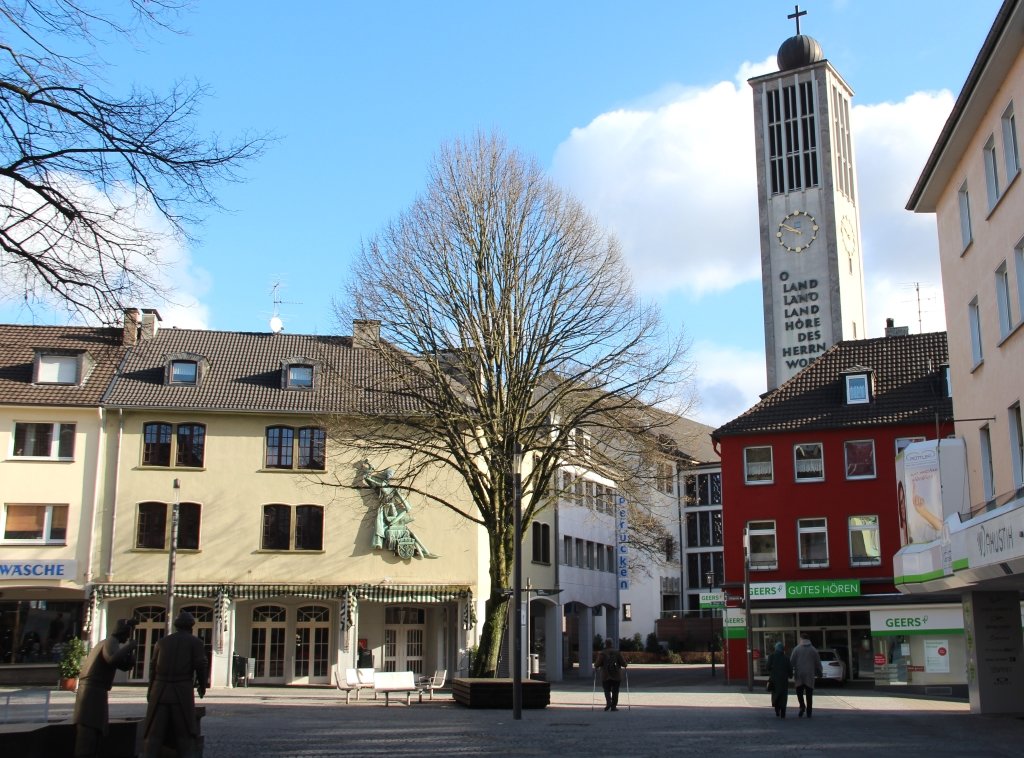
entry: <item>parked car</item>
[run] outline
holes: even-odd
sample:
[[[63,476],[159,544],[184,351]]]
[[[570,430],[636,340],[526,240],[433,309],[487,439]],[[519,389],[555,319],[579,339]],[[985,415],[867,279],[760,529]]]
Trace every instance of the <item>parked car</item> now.
[[[818,651],[822,666],[821,681],[833,681],[841,685],[845,682],[846,676],[846,665],[835,649],[822,649]]]

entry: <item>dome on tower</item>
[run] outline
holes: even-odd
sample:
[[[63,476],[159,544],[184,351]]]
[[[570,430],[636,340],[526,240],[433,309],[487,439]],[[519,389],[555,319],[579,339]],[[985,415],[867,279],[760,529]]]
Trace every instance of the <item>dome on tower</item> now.
[[[813,38],[806,35],[799,34],[785,40],[778,50],[777,61],[780,71],[792,70],[824,60],[823,52],[819,43]]]

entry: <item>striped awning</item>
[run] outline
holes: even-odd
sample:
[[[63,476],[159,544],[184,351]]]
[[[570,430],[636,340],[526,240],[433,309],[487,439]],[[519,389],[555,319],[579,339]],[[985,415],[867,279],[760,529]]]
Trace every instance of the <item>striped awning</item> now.
[[[437,602],[454,602],[472,596],[471,590],[465,586],[425,585],[364,585],[350,587],[351,591],[356,599],[374,602],[407,602],[414,603]]]
[[[119,598],[136,598],[157,595],[167,595],[167,583],[159,584],[95,584],[93,591],[98,599]],[[221,590],[221,585],[215,584],[175,584],[175,596],[194,598],[215,598]]]

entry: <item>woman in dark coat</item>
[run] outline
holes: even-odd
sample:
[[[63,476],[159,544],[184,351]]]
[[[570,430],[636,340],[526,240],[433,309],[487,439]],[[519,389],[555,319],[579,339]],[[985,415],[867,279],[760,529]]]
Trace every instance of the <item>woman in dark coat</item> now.
[[[784,651],[784,646],[782,642],[776,642],[775,651],[770,657],[768,662],[769,680],[771,687],[771,700],[777,717],[785,718],[788,699],[789,680],[793,674],[791,661]]]

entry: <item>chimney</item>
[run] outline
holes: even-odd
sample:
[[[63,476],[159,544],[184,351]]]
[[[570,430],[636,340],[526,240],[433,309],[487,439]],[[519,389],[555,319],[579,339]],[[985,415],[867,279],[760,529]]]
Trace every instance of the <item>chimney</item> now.
[[[122,338],[122,344],[126,346],[134,346],[138,340],[140,324],[140,312],[138,308],[131,307],[125,309],[124,316],[124,322]]]
[[[142,311],[141,330],[139,336],[139,340],[146,340],[151,339],[157,335],[160,321],[162,320],[157,310],[150,308],[144,308]]]
[[[380,342],[380,320],[364,320],[358,319],[353,321],[352,342],[352,347],[363,349],[372,348],[378,346]]]
[[[885,337],[904,336],[908,336],[909,332],[909,328],[906,326],[896,327],[893,318],[887,318],[886,320]]]

